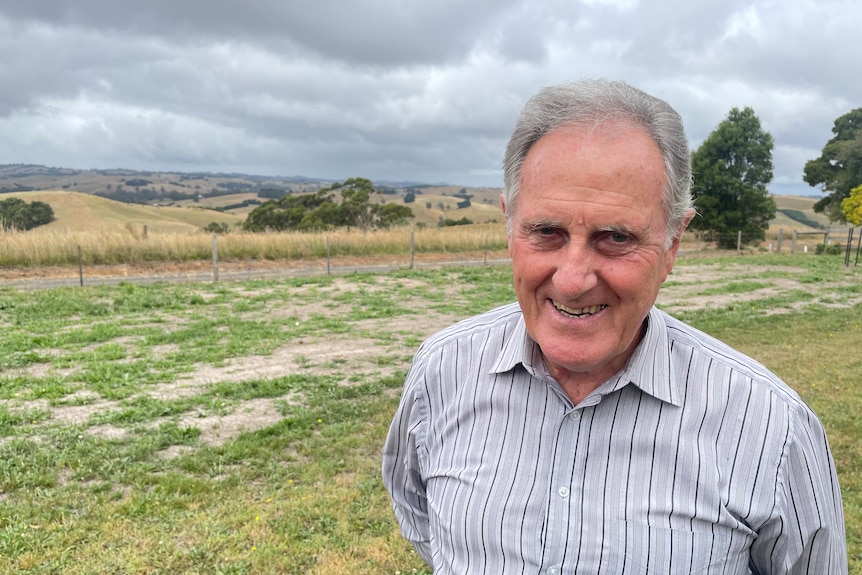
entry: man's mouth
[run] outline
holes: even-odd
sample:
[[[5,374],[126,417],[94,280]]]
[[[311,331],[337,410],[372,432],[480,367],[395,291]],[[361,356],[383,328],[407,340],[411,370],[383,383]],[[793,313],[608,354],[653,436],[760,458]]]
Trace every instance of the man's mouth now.
[[[570,308],[552,300],[554,307],[559,311],[571,317],[585,317],[590,316],[606,308],[608,304],[603,304],[580,308]]]

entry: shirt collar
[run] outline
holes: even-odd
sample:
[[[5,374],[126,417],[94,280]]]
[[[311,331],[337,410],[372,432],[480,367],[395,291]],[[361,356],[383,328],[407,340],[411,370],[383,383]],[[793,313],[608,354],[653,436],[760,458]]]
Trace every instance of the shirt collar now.
[[[620,389],[626,385],[633,384],[644,392],[673,405],[680,406],[682,394],[673,372],[667,327],[661,312],[653,306],[647,316],[647,326],[642,340],[623,369],[597,390],[601,393],[609,393]],[[519,363],[532,375],[536,376],[542,363],[540,348],[527,333],[525,321],[521,315],[503,346],[492,368],[490,373],[502,373],[514,369]]]

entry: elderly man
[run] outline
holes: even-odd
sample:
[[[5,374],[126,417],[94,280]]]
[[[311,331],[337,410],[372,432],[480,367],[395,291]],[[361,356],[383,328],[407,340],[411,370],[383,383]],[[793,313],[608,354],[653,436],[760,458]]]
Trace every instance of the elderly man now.
[[[666,103],[620,82],[584,81],[543,89],[526,104],[506,150],[504,204],[517,302],[461,322],[428,339],[416,354],[383,454],[383,477],[404,535],[438,574],[786,574],[839,574],[847,572],[842,506],[834,465],[821,423],[798,395],[762,365],[653,307],[659,288],[673,267],[681,234],[691,218],[689,150],[681,119]]]

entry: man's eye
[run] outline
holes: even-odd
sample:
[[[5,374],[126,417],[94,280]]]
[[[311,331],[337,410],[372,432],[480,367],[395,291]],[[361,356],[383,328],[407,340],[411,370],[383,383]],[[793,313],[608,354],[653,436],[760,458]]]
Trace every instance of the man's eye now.
[[[537,229],[538,234],[544,236],[551,236],[555,234],[556,233],[556,229],[551,227],[541,227]]]
[[[628,253],[637,247],[637,241],[635,237],[629,233],[618,231],[609,231],[600,235],[597,239],[594,245],[598,251],[607,255],[623,255]]]

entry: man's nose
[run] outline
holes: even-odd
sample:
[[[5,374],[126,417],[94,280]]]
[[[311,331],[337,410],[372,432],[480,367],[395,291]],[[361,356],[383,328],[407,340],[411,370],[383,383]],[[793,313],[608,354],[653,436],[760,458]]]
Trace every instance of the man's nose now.
[[[566,249],[561,251],[561,258],[557,265],[553,280],[554,284],[560,295],[574,299],[596,286],[598,282],[596,254],[591,250],[589,246],[574,242],[570,242]]]

